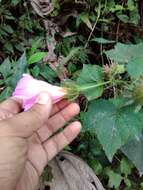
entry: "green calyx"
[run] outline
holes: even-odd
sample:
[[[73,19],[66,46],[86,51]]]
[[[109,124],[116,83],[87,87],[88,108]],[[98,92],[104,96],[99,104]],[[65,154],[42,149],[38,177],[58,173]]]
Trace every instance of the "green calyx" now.
[[[67,92],[67,94],[66,98],[72,101],[73,100],[77,98],[79,96],[80,92],[80,91],[77,84],[73,81],[69,80],[65,81],[64,81],[62,85]]]
[[[63,85],[64,87],[67,92],[67,97],[69,100],[73,100],[77,98],[80,94],[81,93],[85,95],[86,97],[86,93],[91,90],[93,90],[93,91],[97,88],[101,87],[110,83],[110,81],[97,83],[96,82],[94,83],[95,82],[91,83],[82,85],[79,85],[75,83],[72,81],[65,81]]]

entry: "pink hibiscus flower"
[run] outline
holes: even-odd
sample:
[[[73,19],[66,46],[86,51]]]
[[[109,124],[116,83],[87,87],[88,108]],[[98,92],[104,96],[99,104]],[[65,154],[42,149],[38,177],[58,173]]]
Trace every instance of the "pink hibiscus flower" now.
[[[37,96],[42,92],[48,92],[51,96],[53,103],[53,104],[59,101],[64,98],[67,94],[66,90],[64,88],[56,86],[54,86],[46,82],[40,80],[34,79],[31,75],[27,74],[23,74],[23,76],[18,83],[14,92],[13,93],[13,97],[15,97],[21,99],[23,102],[23,108],[25,111],[31,108],[36,102]]]

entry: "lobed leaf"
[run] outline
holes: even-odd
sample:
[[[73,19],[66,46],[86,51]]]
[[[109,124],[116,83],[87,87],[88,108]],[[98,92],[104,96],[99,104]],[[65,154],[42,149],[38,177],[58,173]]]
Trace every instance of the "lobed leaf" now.
[[[125,107],[121,108],[118,106],[109,101],[105,100],[92,101],[89,107],[88,111],[85,115],[84,120],[84,126],[88,129],[92,129],[96,134],[98,138],[98,139],[102,145],[105,152],[109,160],[112,161],[112,159],[114,155],[117,151],[119,149],[124,145],[132,138],[139,138],[140,134],[141,134],[142,126],[141,124],[143,121],[142,113],[135,113],[134,111],[134,107],[132,106]]]
[[[131,62],[131,60],[139,57],[143,57],[142,52],[143,47],[143,43],[140,43],[136,45],[131,44],[127,44],[117,43],[117,44],[114,49],[107,51],[105,51],[105,53],[107,56],[109,58],[114,61],[118,63],[129,63],[130,60]]]
[[[110,50],[105,52],[106,56],[112,60],[117,63],[126,63],[127,65],[127,70],[129,74],[132,78],[138,78],[143,75],[143,56],[142,51],[143,47],[143,43],[136,44],[136,45],[131,44],[127,44],[117,43],[117,44],[114,49]]]

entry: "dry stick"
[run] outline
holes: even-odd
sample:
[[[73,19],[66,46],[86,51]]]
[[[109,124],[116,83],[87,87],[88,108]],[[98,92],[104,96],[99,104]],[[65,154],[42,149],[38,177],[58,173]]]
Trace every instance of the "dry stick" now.
[[[65,67],[64,69],[63,67],[63,72],[58,72],[58,70],[57,69],[60,63],[60,58],[57,57],[55,60],[51,61],[49,61],[49,65],[52,70],[55,71],[59,79],[62,81],[66,78],[67,78],[66,71]],[[48,29],[49,31],[49,25],[48,27],[47,22],[48,20],[43,19],[45,30],[46,28],[46,43],[47,49],[48,49],[50,53],[52,53],[53,56],[54,54],[56,58],[56,55],[53,50],[54,49],[51,50],[49,45],[48,38],[53,36],[52,35],[52,33],[50,37],[47,31]],[[55,46],[55,44],[52,45]],[[54,36],[53,37],[54,39]]]
[[[86,43],[84,48],[86,49],[90,40],[92,36],[96,26],[100,17],[101,13],[101,4],[99,2],[98,11],[97,18],[91,32],[88,38],[87,43]]]
[[[101,42],[100,49],[101,58],[102,62],[102,67],[104,64],[103,51],[103,44]],[[105,0],[104,8],[102,12],[102,16],[105,12],[107,7],[107,1],[109,0]],[[103,39],[103,30],[102,32],[102,36],[101,36]]]
[[[117,43],[119,39],[119,35],[120,25],[120,19],[117,25],[116,37],[116,41]],[[124,4],[124,2],[122,2],[122,7]]]
[[[117,25],[116,37],[116,41],[117,43],[119,39],[119,35],[120,25],[120,20]]]

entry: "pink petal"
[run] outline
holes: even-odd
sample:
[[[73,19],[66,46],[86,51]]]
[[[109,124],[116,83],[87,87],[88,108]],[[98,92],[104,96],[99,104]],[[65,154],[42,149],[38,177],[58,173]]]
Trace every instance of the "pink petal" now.
[[[27,110],[33,106],[36,102],[37,97],[39,93],[44,92],[48,92],[51,96],[53,103],[53,104],[59,101],[63,98],[64,98],[66,94],[67,94],[65,89],[61,87],[55,86],[52,85],[46,82],[39,80],[35,79],[30,75],[25,73],[18,83],[14,92],[13,93],[13,97],[15,97],[23,100],[23,109],[26,110]]]

